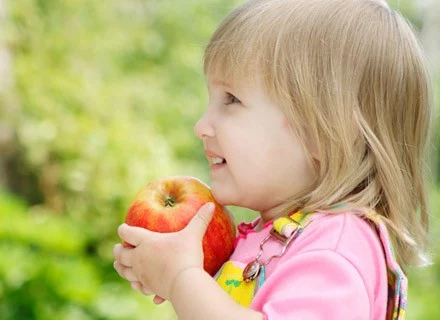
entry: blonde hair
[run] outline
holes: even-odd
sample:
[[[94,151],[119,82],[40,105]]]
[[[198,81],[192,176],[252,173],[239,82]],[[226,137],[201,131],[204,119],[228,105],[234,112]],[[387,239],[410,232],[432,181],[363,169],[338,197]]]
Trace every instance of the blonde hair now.
[[[428,212],[424,178],[424,156],[431,119],[430,85],[420,44],[410,24],[397,12],[389,8],[384,1],[372,0],[251,0],[236,9],[226,17],[214,33],[205,51],[205,74],[217,73],[229,81],[251,81],[255,75],[261,77],[267,93],[284,111],[294,131],[310,151],[310,140],[318,152],[317,179],[309,189],[287,201],[280,209],[284,214],[295,208],[306,210],[329,210],[345,203],[351,209],[369,207],[383,216],[393,238],[396,256],[401,264],[421,264],[425,262],[424,254],[427,247]]]

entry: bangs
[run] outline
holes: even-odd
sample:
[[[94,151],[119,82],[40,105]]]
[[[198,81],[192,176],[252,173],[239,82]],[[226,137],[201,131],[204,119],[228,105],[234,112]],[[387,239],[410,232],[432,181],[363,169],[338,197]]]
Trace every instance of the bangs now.
[[[219,26],[212,36],[205,50],[204,57],[204,71],[205,75],[215,75],[232,83],[239,81],[253,81],[258,76],[260,77],[268,75],[267,66],[273,63],[273,41],[269,41],[272,37],[270,29],[264,21],[266,17],[264,8],[267,7],[267,3],[256,4],[250,5],[251,1],[239,7],[228,16]]]
[[[290,31],[299,29],[300,23],[291,17],[301,2],[292,1],[290,9],[286,10],[285,1],[279,0],[268,1],[264,0],[252,0],[246,2],[228,15],[221,23],[213,34],[205,50],[204,57],[204,70],[205,76],[214,76],[233,84],[244,83],[252,85],[258,81],[262,85],[266,93],[279,104],[290,104],[285,108],[285,112],[293,112],[288,109],[293,105],[299,105],[296,100],[299,94],[298,74],[302,73],[303,65],[298,62],[300,55],[298,49],[298,35]]]
[[[252,46],[253,42],[247,42],[218,41],[210,43],[205,52],[204,63],[204,70],[205,76],[212,75],[225,80],[234,84],[241,80],[246,81],[253,79],[257,76],[258,70],[261,66],[260,62],[261,58],[251,54],[251,52],[256,50]]]
[[[205,51],[204,60],[204,70],[205,76],[214,75],[222,79],[228,80],[228,82],[235,83],[241,80],[246,81],[252,80],[261,73],[262,60],[261,53],[261,48],[258,44],[260,39],[247,37],[244,32],[236,33],[231,37],[227,32],[217,36],[218,38],[211,40]]]

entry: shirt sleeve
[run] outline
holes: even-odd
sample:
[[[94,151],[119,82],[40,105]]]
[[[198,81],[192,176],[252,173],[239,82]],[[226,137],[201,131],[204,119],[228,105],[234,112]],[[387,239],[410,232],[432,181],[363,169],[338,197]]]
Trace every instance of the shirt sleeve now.
[[[317,250],[290,257],[287,261],[280,261],[276,269],[254,298],[254,302],[251,307],[258,309],[263,312],[265,320],[291,319],[296,320],[338,320],[342,319],[361,320],[370,319],[370,303],[363,279],[353,264],[337,252],[329,250]]]

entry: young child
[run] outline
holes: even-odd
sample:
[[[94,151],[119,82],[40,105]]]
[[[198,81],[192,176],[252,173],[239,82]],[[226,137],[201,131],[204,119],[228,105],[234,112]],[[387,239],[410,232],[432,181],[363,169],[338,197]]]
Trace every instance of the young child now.
[[[176,233],[160,234],[123,224],[118,230],[121,238],[136,246],[130,249],[115,245],[115,269],[136,289],[147,295],[154,294],[156,304],[169,299],[180,319],[270,319],[350,319],[404,319],[407,281],[401,267],[427,263],[424,254],[427,243],[428,214],[423,175],[424,155],[430,124],[429,82],[420,46],[413,30],[403,17],[379,0],[250,0],[227,16],[212,36],[205,53],[205,70],[209,93],[208,109],[195,126],[195,133],[203,142],[210,169],[212,192],[220,204],[246,207],[260,212],[260,217],[251,223],[240,223],[235,252],[213,279],[204,271],[201,240],[212,215],[212,204],[204,205],[186,229]]]

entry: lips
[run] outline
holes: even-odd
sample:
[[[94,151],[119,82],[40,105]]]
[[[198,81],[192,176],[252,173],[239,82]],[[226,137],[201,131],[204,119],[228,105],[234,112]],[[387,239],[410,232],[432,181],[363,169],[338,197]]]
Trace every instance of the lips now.
[[[212,162],[214,164],[219,164],[224,162],[225,160],[222,158],[218,157],[214,157],[209,159],[212,160],[209,162]]]
[[[226,159],[221,156],[209,150],[206,150],[205,153],[209,163],[210,163],[211,166],[215,165],[219,165],[226,164]]]

